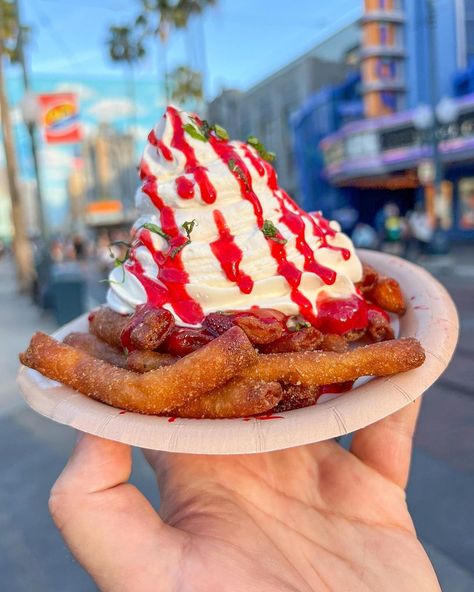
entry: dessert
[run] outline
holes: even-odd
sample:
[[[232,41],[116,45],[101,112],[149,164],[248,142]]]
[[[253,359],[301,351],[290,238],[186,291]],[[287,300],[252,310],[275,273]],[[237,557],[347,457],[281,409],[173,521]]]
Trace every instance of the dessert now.
[[[350,388],[351,382],[363,375],[386,376],[422,365],[425,354],[416,339],[395,340],[388,313],[402,315],[406,307],[400,287],[394,279],[382,277],[374,269],[362,265],[349,238],[342,233],[337,223],[325,220],[321,213],[307,214],[280,188],[271,161],[273,157],[254,136],[245,142],[231,141],[224,129],[170,106],[149,136],[140,166],[141,188],[136,195],[140,216],[133,227],[131,241],[110,275],[107,305],[89,314],[89,334],[72,334],[61,344],[43,334],[36,334],[20,360],[25,364],[92,397],[129,411],[187,417],[243,417],[276,409],[287,410],[314,404],[323,390]]]

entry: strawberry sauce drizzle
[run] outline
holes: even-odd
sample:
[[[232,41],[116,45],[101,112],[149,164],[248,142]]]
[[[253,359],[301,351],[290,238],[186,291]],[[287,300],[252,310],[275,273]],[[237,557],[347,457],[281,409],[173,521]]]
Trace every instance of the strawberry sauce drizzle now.
[[[194,188],[194,184],[191,180],[184,176],[179,176],[176,180],[176,189],[179,196],[183,199],[192,199],[195,194]]]
[[[171,150],[164,144],[162,140],[157,138],[154,130],[151,130],[148,136],[148,140],[150,144],[157,148],[161,153],[164,159],[169,161],[173,161],[173,156]]]
[[[325,284],[332,285],[336,281],[337,273],[333,270],[318,263],[314,257],[314,252],[308,244],[305,237],[305,233],[306,227],[303,218],[300,213],[292,212],[288,207],[283,198],[275,194],[280,204],[282,215],[280,219],[296,237],[296,246],[298,250],[305,258],[304,266],[304,270],[318,275]]]
[[[247,294],[251,293],[254,283],[250,276],[240,270],[240,266],[243,255],[242,251],[237,245],[227,225],[224,217],[219,210],[214,210],[213,215],[218,232],[219,238],[210,244],[211,251],[219,262],[227,278],[231,281],[236,283],[242,293]]]
[[[265,173],[265,168],[260,159],[257,157],[255,155],[252,151],[248,146],[249,145],[244,144],[242,147],[246,157],[248,158],[256,170],[258,174],[262,177]]]
[[[208,177],[206,173],[207,169],[199,164],[193,148],[185,139],[185,133],[181,119],[177,110],[172,107],[168,107],[167,112],[170,118],[173,129],[173,136],[171,145],[182,152],[186,159],[186,163],[185,172],[193,174],[200,189],[201,197],[204,203],[211,204],[215,202],[217,194],[215,189]]]
[[[153,306],[160,307],[167,303],[171,305],[176,314],[185,322],[191,324],[199,324],[204,317],[203,308],[187,293],[185,285],[189,283],[189,276],[185,270],[182,258],[182,250],[171,256],[172,251],[183,245],[187,240],[178,227],[171,207],[164,204],[158,194],[156,180],[150,176],[143,184],[142,189],[149,197],[160,213],[161,228],[169,237],[169,250],[165,253],[156,250],[153,244],[152,233],[144,229],[140,229],[138,238],[141,244],[147,248],[152,255],[158,269],[158,283],[145,275],[142,267],[137,259],[133,250],[126,264],[128,270],[140,281],[146,292],[148,301]]]
[[[262,207],[260,201],[252,188],[252,179],[249,171],[244,161],[240,156],[235,149],[229,142],[221,140],[211,135],[209,140],[216,153],[227,166],[239,184],[242,197],[252,205],[259,229],[263,226],[264,220]],[[234,166],[231,169],[231,160]]]

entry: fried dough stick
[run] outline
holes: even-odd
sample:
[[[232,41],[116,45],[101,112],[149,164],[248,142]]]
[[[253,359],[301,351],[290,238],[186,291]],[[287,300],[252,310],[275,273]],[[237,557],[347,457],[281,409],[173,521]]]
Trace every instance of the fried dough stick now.
[[[306,407],[315,404],[321,393],[320,387],[316,386],[290,385],[283,385],[283,394],[280,402],[275,407],[272,411],[276,413]]]
[[[91,333],[72,332],[64,338],[63,343],[79,349],[94,357],[121,368],[127,368],[127,360],[122,351],[114,348]]]
[[[282,396],[282,388],[278,382],[267,383],[263,381],[234,379],[212,391],[187,403],[183,406],[172,411],[171,415],[178,417],[191,418],[230,418],[245,417],[266,412],[275,407],[279,402]]]
[[[239,327],[234,327],[202,348],[179,360],[175,364],[142,374],[116,367],[95,358],[80,350],[59,342],[44,334],[39,332],[34,335],[26,352],[20,355],[20,361],[27,366],[35,369],[51,379],[57,380],[95,399],[119,408],[146,414],[164,414],[223,384],[232,378],[245,367],[256,361],[257,354],[243,331]]]
[[[268,382],[281,381],[285,383],[309,386],[326,385],[354,380],[362,376],[388,376],[409,370],[419,366],[425,361],[425,354],[419,342],[413,338],[407,338],[382,342],[361,347],[342,353],[319,351],[285,353],[279,354],[259,354],[257,363],[245,369],[240,375],[244,378],[260,379]]]
[[[121,338],[121,334],[131,319],[131,315],[123,315],[116,312],[106,306],[102,307],[89,313],[89,331],[103,341],[116,348],[122,348]]]
[[[365,292],[365,297],[383,309],[401,316],[406,312],[406,305],[404,297],[399,284],[395,279],[387,277],[379,277],[377,281],[373,287]]]
[[[127,355],[127,366],[130,370],[141,373],[148,372],[164,366],[169,366],[179,360],[181,358],[168,353],[163,353],[146,350],[134,350]]]
[[[89,331],[113,347],[122,349],[125,344],[130,349],[135,348],[145,350],[153,350],[158,348],[174,327],[174,319],[172,313],[162,308],[148,308],[144,306],[138,306],[133,315],[122,315],[105,306],[89,314]],[[127,336],[124,342],[123,336]]]
[[[148,350],[135,350],[131,352],[126,356],[117,349],[112,347],[91,333],[70,333],[62,342],[77,348],[78,348],[94,357],[119,367],[142,373],[175,363],[179,358],[167,353],[152,352]]]

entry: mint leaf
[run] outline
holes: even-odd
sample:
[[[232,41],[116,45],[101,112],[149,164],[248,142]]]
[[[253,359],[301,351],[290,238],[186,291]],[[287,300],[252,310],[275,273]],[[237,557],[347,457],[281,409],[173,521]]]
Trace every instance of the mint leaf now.
[[[185,221],[182,225],[182,227],[185,231],[188,239],[190,240],[190,235],[194,228],[197,224],[197,222],[194,218],[192,221]]]
[[[247,139],[247,143],[255,149],[264,160],[271,162],[275,160],[276,156],[274,152],[267,151],[263,143],[254,136],[249,136]]]
[[[198,129],[194,127],[191,123],[188,123],[183,126],[183,128],[189,135],[195,139],[204,142],[208,141],[207,140],[207,138],[203,135],[201,133]]]
[[[221,126],[215,123],[212,127],[213,131],[215,132],[216,136],[223,140],[229,140],[229,135],[226,129]]]
[[[282,237],[279,231],[273,223],[273,222],[269,220],[265,220],[261,230],[265,237],[276,242],[280,244],[286,244],[287,240]]]

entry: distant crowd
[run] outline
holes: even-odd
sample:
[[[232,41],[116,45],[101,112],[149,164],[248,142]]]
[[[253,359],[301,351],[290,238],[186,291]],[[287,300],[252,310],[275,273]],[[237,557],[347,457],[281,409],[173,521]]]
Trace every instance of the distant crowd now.
[[[417,204],[414,209],[402,216],[399,207],[394,203],[388,202],[380,209],[375,218],[373,226],[360,222],[356,223],[351,233],[351,237],[356,248],[377,249],[414,260],[426,255],[447,253],[449,247],[446,234],[442,228],[440,219],[433,222],[425,210],[422,204]]]

